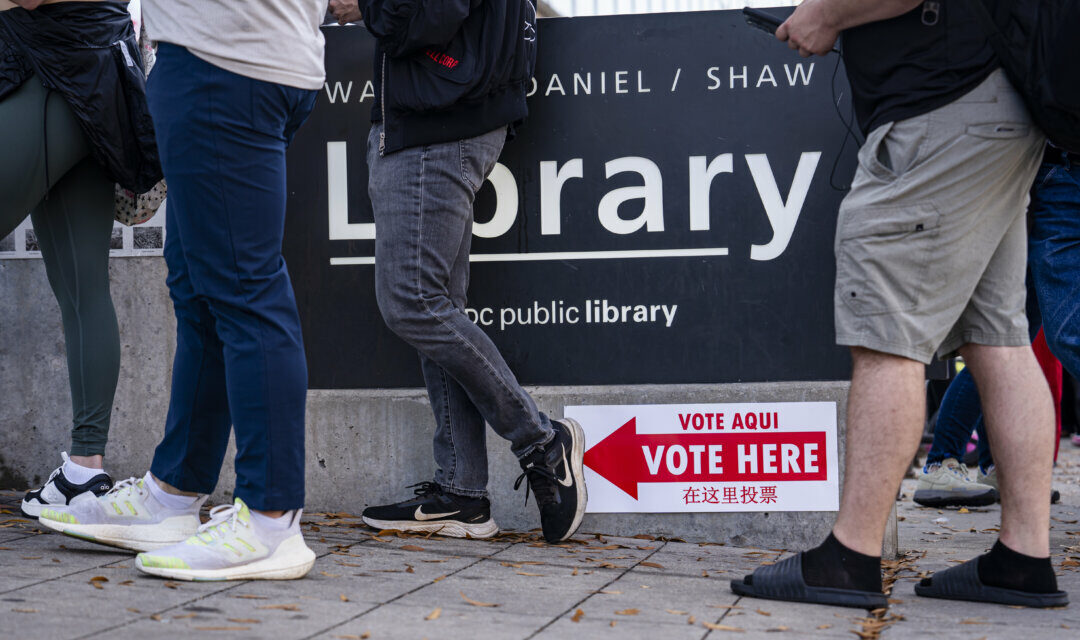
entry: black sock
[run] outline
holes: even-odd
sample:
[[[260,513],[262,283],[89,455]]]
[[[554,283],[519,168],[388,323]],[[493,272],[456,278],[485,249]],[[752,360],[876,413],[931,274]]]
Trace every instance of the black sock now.
[[[1052,593],[1058,591],[1055,574],[1049,558],[1036,558],[1017,552],[1003,545],[999,539],[988,553],[978,557],[978,575],[981,582],[990,586],[1034,593]]]
[[[847,548],[831,532],[825,541],[817,547],[802,553],[802,571],[804,580],[808,585],[875,592],[881,593],[881,572],[880,557],[868,556]]]

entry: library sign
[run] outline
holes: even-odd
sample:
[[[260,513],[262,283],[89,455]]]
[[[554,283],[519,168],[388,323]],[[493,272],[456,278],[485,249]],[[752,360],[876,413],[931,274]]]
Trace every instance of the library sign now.
[[[744,23],[739,11],[540,20],[540,54],[529,96],[530,116],[480,191],[476,204],[468,316],[488,332],[524,384],[702,383],[845,379],[850,371],[846,353],[834,345],[832,301],[834,220],[843,192],[831,186],[852,176],[856,151],[834,105],[834,92],[846,114],[847,84],[835,58],[804,59]],[[327,80],[314,111],[290,147],[288,216],[284,250],[299,301],[313,389],[422,386],[416,354],[383,325],[374,295],[374,222],[366,191],[365,149],[373,97],[373,40],[362,26],[325,27]],[[659,441],[645,468],[672,474],[667,457],[686,443]],[[646,438],[642,416],[613,426],[621,439]],[[705,443],[704,466],[713,445],[738,450],[739,438],[728,431]],[[786,445],[798,446],[800,470],[810,453],[806,441],[777,441],[781,465]],[[619,477],[614,484],[630,489],[630,481]]]

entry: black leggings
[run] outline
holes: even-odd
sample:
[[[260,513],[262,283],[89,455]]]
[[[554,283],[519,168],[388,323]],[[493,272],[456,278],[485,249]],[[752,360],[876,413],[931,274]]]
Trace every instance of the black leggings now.
[[[25,82],[17,91],[0,101],[0,230],[0,239],[9,234],[25,217],[29,210],[50,285],[61,309],[73,408],[72,455],[86,456],[104,454],[119,369],[120,353],[118,325],[109,290],[108,257],[114,214],[114,185],[101,165],[91,157],[88,142],[64,97],[47,91],[35,75]],[[47,402],[47,398],[22,398],[22,403]]]

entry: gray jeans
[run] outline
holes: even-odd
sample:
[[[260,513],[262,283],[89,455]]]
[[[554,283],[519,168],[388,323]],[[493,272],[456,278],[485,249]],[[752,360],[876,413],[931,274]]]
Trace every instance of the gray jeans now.
[[[373,125],[368,142],[369,190],[376,222],[376,293],[380,310],[389,328],[417,350],[435,418],[434,457],[438,468],[434,480],[447,492],[468,496],[485,496],[488,476],[484,421],[511,444],[513,453],[521,458],[553,439],[551,423],[517,381],[492,341],[465,313],[475,195],[496,162],[507,136],[505,127],[474,138],[445,143],[414,147],[382,156],[377,152],[381,125]]]

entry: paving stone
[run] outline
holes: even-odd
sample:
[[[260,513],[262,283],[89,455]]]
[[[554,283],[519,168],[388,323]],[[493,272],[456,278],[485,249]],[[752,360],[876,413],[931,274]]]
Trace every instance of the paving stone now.
[[[394,603],[385,606],[315,636],[321,640],[357,640],[369,632],[372,640],[417,640],[425,637],[434,640],[511,640],[528,638],[550,620],[546,616],[527,615],[505,611],[482,610],[475,607],[467,608],[440,608],[437,617],[435,613],[437,606],[418,606]]]

